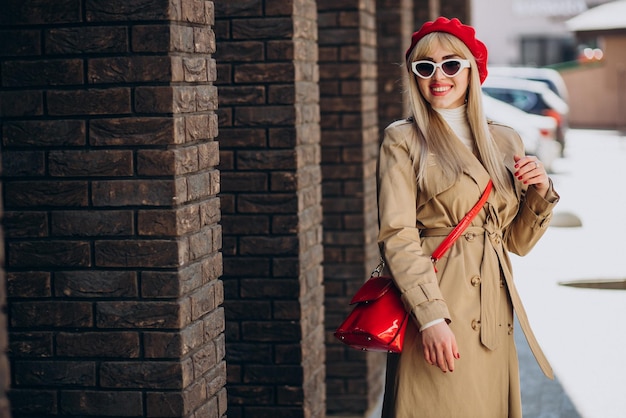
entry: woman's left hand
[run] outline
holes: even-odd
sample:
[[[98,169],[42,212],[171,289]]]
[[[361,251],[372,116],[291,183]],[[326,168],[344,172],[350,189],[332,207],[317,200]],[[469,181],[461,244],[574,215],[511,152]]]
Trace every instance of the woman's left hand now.
[[[515,175],[517,179],[527,185],[532,185],[542,197],[546,197],[550,185],[548,176],[544,166],[535,156],[528,156],[520,157],[516,155],[514,158],[516,171]]]

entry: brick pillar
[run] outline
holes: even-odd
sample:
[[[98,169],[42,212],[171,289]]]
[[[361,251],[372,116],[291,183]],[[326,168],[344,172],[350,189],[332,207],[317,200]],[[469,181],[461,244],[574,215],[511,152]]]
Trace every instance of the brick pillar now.
[[[462,21],[465,24],[471,25],[471,7],[470,0],[440,0],[440,5],[441,15],[451,18],[456,17]]]
[[[6,308],[6,277],[4,268],[5,262],[4,256],[5,250],[3,233],[0,228],[0,418],[11,418],[10,405],[7,395],[10,387],[10,371],[9,360],[7,356],[8,344],[8,336]],[[2,189],[0,184],[0,223],[3,219],[3,210],[1,194]],[[0,171],[1,173],[2,148],[0,146]]]
[[[226,297],[228,384],[229,416],[254,418],[273,417],[323,417],[325,410],[325,388],[322,266],[322,232],[319,107],[316,10],[314,0],[286,0],[246,1],[216,0],[217,55],[220,97],[220,135],[224,238],[224,278]]]
[[[322,120],[322,151],[324,226],[324,264],[326,299],[328,414],[362,414],[377,401],[382,390],[382,379],[384,367],[384,355],[359,353],[341,344],[331,334],[349,311],[348,301],[378,262],[378,249],[376,244],[377,224],[375,173],[378,144],[376,28],[376,8],[374,0],[318,0],[319,24],[321,110]]]
[[[378,90],[379,140],[382,140],[383,132],[386,126],[392,122],[408,115],[408,107],[404,95],[407,80],[405,63],[405,52],[410,44],[411,35],[415,30],[413,18],[413,0],[382,0],[377,2],[377,34]]]
[[[215,69],[212,1],[196,0],[27,1],[9,0],[2,1],[0,44],[2,141],[11,366],[13,375],[11,398],[14,416],[220,417],[226,414],[224,326],[222,273],[219,186],[217,131]]]

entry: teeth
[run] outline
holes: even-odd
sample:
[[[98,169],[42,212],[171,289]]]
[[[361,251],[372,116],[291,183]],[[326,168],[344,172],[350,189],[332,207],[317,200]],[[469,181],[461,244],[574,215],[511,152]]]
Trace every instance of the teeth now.
[[[444,92],[448,90],[450,88],[446,87],[435,87],[431,89],[435,92]]]

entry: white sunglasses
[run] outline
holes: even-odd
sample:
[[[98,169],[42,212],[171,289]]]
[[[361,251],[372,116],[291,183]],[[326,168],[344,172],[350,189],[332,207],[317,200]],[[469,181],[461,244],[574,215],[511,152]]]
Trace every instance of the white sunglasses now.
[[[445,60],[439,63],[437,63],[427,60],[422,60],[416,61],[411,63],[412,70],[416,75],[423,79],[428,79],[432,77],[436,71],[437,68],[440,68],[444,75],[448,77],[454,77],[460,73],[465,68],[469,68],[470,64],[469,60],[452,58]]]

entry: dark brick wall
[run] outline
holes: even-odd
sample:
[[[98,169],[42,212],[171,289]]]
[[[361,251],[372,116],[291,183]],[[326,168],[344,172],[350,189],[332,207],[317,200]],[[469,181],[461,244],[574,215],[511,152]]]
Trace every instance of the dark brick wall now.
[[[413,0],[378,0],[377,5],[377,40],[378,92],[379,140],[382,140],[383,132],[388,124],[408,115],[408,105],[405,101],[404,94],[406,87],[405,51],[409,46],[412,33],[416,30],[413,17]]]
[[[4,266],[5,265],[4,254],[4,236],[0,228],[0,418],[11,418],[10,405],[7,395],[10,387],[10,371],[9,360],[7,355],[8,345],[8,334],[6,308],[6,278]],[[0,223],[3,218],[2,200],[0,196]],[[1,171],[2,149],[0,146],[0,173]],[[0,184],[0,194],[2,189]]]
[[[200,0],[27,1],[3,0],[0,15],[0,104],[8,310],[12,387],[10,395],[14,416],[49,416],[218,417],[226,415],[226,378],[224,329],[220,215],[217,128],[216,64],[210,55],[215,51],[213,2]]]
[[[363,414],[377,400],[382,388],[382,373],[384,366],[384,356],[357,352],[341,344],[331,334],[350,310],[349,300],[377,263],[378,253],[376,242],[377,225],[375,175],[378,146],[377,60],[376,41],[376,2],[372,0],[318,0],[319,25],[323,192],[324,222],[324,269],[326,297],[327,386],[328,414]],[[368,362],[368,357],[376,360]]]
[[[215,4],[220,104],[219,112],[224,238],[224,269],[229,416],[254,418],[271,417],[324,417],[325,411],[324,322],[322,272],[322,230],[319,109],[316,8],[314,0],[247,0],[243,1],[217,0]]]

